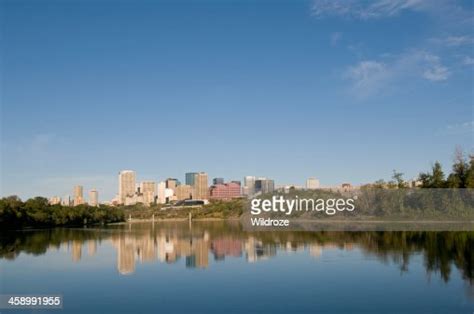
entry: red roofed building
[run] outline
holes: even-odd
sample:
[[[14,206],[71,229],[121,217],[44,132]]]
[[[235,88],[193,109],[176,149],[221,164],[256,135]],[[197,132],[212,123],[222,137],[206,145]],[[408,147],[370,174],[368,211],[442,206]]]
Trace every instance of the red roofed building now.
[[[241,197],[241,185],[235,182],[229,182],[231,183],[219,184],[218,184],[211,186],[209,190],[210,194],[210,199],[214,199],[227,200],[229,199]]]

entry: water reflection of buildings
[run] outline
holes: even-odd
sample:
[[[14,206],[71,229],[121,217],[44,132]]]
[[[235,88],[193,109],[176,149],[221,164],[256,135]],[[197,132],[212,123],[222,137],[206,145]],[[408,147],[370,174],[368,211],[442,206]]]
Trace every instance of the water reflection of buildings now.
[[[209,259],[208,257],[210,244],[208,235],[206,234],[200,237],[193,236],[183,237],[179,237],[176,235],[159,234],[157,237],[158,251],[158,259],[163,262],[169,263],[173,263],[177,261],[183,256],[185,259],[186,268],[207,268],[209,263]]]
[[[225,256],[238,257],[242,257],[242,241],[238,239],[228,238],[224,238],[220,239],[216,239],[211,241],[211,252],[213,253],[215,261],[224,260]]]
[[[79,240],[74,240],[70,243],[68,243],[68,248],[70,248],[71,252],[72,259],[74,262],[78,262],[82,259],[82,254],[83,242]],[[90,256],[94,256],[97,250],[97,242],[94,240],[91,240],[87,241],[87,254]]]
[[[136,237],[125,235],[124,234],[112,238],[112,244],[117,250],[117,269],[122,274],[132,274],[135,270],[135,263],[137,259],[140,263],[146,262],[151,262],[157,259],[156,246],[154,239],[147,234]]]
[[[82,254],[82,241],[73,241],[72,244],[72,259],[74,262],[78,262],[81,258]]]
[[[269,259],[277,255],[277,251],[290,252],[299,252],[308,251],[311,256],[319,258],[324,250],[338,249],[349,250],[353,248],[353,243],[319,243],[287,240],[280,242],[277,238],[266,242],[253,235],[242,237],[222,236],[214,238],[206,231],[194,233],[180,233],[175,230],[161,230],[157,232],[131,233],[118,233],[111,236],[111,242],[117,253],[116,266],[119,273],[124,275],[135,273],[136,263],[144,263],[158,261],[169,264],[183,260],[186,268],[209,268],[209,254],[213,255],[214,261],[222,261],[227,257],[240,258],[244,256],[247,262],[252,263]],[[72,260],[77,262],[81,259],[83,242],[74,239],[71,243]],[[97,240],[87,240],[87,251],[89,256],[95,255],[97,251]]]
[[[275,243],[271,243],[265,244],[261,241],[256,239],[252,236],[250,236],[245,243],[244,246],[246,252],[247,262],[255,262],[259,260],[263,260],[276,255],[276,251],[277,247]]]

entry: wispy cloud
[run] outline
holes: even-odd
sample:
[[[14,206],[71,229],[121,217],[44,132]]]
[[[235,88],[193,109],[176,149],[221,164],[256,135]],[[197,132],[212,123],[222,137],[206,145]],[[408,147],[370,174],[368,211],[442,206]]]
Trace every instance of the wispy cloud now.
[[[465,35],[461,36],[449,36],[441,38],[435,38],[431,39],[431,43],[432,42],[446,46],[451,47],[453,47],[465,45],[474,44],[474,37]]]
[[[474,133],[474,121],[468,121],[462,123],[454,124],[446,126],[440,133],[443,134],[452,135],[456,135]]]
[[[437,56],[429,54],[428,54],[424,57],[427,63],[427,66],[422,75],[425,79],[432,81],[442,81],[448,79],[450,72],[447,67],[443,66],[440,61],[440,58]]]
[[[465,65],[474,65],[474,58],[469,56],[465,56],[463,59],[462,63]]]
[[[448,28],[460,26],[467,26],[471,27],[474,20],[471,9],[465,6],[461,1],[451,0],[375,0],[371,1],[365,0],[313,0],[311,9],[311,13],[315,18],[337,17],[341,17],[362,20],[389,18],[396,17],[407,11],[423,13],[436,16],[438,20],[442,21],[443,28]]]
[[[348,0],[313,0],[312,13],[313,15],[320,18],[328,16],[340,16],[361,19],[366,19],[388,17],[398,15],[401,11],[408,10],[422,10],[426,5],[426,1],[420,0],[384,0],[370,1]]]
[[[351,81],[351,89],[354,94],[360,98],[366,98],[382,91],[386,91],[389,87],[393,88],[404,83],[409,79],[425,79],[433,82],[447,80],[450,74],[448,67],[444,66],[438,56],[423,51],[415,50],[411,50],[397,56],[389,56],[380,60],[367,60],[361,61],[354,65],[347,67],[342,77]]]
[[[332,46],[336,46],[341,39],[342,37],[342,33],[338,32],[333,32],[331,35],[331,39],[330,41]]]
[[[358,64],[348,67],[343,76],[353,82],[352,90],[361,98],[365,98],[375,93],[391,78],[392,74],[391,70],[383,63],[371,60],[367,60],[358,63]]]

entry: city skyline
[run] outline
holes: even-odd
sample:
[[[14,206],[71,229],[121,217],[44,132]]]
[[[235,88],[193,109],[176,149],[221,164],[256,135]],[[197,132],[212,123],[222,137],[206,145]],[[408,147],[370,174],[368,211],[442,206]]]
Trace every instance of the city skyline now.
[[[190,169],[206,169],[209,177],[242,178],[249,174],[261,174],[284,184],[304,185],[307,177],[314,176],[329,185],[345,182],[360,184],[390,178],[393,169],[404,173],[407,180],[413,178],[439,160],[447,172],[456,144],[473,153],[473,93],[474,37],[471,1],[396,1],[392,7],[383,2],[335,1],[333,7],[325,1],[240,2],[210,2],[182,4],[162,1],[49,3],[26,1],[2,1],[3,22],[2,26],[1,185],[1,196],[17,195],[24,199],[38,195],[71,194],[70,187],[78,184],[99,189],[100,199],[111,199],[116,193],[116,170],[130,168],[152,177],[139,177],[140,181],[155,181],[185,173]]]

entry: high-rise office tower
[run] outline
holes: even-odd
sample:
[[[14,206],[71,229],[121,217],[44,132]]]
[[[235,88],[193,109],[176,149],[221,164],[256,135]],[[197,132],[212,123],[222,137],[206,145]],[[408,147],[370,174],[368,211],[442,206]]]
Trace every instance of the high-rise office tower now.
[[[193,199],[208,199],[208,177],[207,173],[203,172],[198,172],[200,173],[192,173],[193,174],[193,178],[191,180],[191,173],[186,173],[186,178],[188,181],[188,177],[192,183],[193,181],[193,185],[191,185],[193,188]]]
[[[187,185],[194,186],[195,182],[195,176],[198,174],[195,172],[190,172],[185,174],[185,184]]]
[[[263,194],[268,193],[272,193],[274,190],[274,181],[266,178],[259,178],[255,180],[255,190],[254,188],[255,193],[261,193]]]
[[[93,189],[89,191],[89,205],[94,206],[98,206],[99,202],[98,201],[98,191],[94,189]]]
[[[140,185],[140,190],[143,195],[144,203],[148,205],[152,203],[154,203],[156,194],[157,194],[157,187],[156,182],[152,181],[142,181]]]
[[[73,196],[74,194],[74,206],[76,206],[84,203],[83,192],[83,186],[78,185],[74,187]]]
[[[255,180],[256,180],[255,176],[245,176],[244,179],[244,194],[248,196],[253,196],[251,195],[255,194]]]
[[[318,189],[320,186],[320,181],[315,178],[308,178],[306,181],[306,189]]]
[[[128,170],[124,170],[119,173],[119,198],[121,203],[124,204],[125,202],[127,197],[133,197],[135,193],[136,175],[134,171]]]
[[[159,204],[163,204],[166,203],[166,195],[165,197],[166,183],[163,181],[162,181],[158,183],[157,190],[157,201]]]

